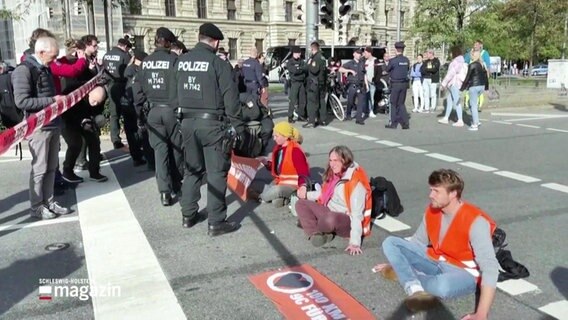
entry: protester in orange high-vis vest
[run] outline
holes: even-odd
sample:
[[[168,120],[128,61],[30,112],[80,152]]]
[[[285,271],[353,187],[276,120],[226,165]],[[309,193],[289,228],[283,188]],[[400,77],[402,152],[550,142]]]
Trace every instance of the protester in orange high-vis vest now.
[[[299,186],[304,185],[309,174],[309,167],[306,156],[300,145],[302,138],[298,130],[287,122],[280,122],[274,126],[273,133],[273,137],[275,144],[272,153],[272,160],[268,162],[265,158],[262,161],[271,173],[274,179],[271,183],[263,186],[263,190],[260,194],[255,196],[255,191],[249,192],[252,198],[257,198],[264,202],[273,202],[278,208],[284,204],[283,199],[289,198],[297,190]]]
[[[349,244],[345,250],[352,255],[362,254],[361,243],[362,237],[370,235],[372,202],[371,197],[371,190],[368,177],[364,169],[355,162],[351,150],[345,146],[335,146],[329,153],[329,163],[323,177],[324,182],[321,190],[307,192],[306,187],[301,187],[297,193],[299,200],[296,204],[296,209],[301,226],[313,245],[319,247],[332,240],[335,235],[342,237],[349,238]]]
[[[439,298],[447,299],[475,293],[477,286],[481,287],[479,302],[474,313],[466,315],[461,319],[487,319],[495,294],[495,290],[499,272],[499,266],[492,243],[492,234],[496,227],[494,220],[479,208],[461,199],[464,186],[463,179],[454,170],[442,169],[433,172],[429,177],[430,193],[430,204],[427,208],[422,222],[413,236],[408,240],[392,236],[386,238],[381,246],[389,264],[377,264],[372,270],[391,280],[398,280],[405,290],[408,296],[405,301],[406,306],[413,312],[422,311],[435,307],[440,303]]]

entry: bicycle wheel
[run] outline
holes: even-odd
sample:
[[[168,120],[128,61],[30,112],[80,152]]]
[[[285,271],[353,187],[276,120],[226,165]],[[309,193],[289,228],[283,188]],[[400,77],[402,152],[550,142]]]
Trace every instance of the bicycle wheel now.
[[[328,101],[332,110],[334,114],[338,120],[343,121],[345,117],[345,111],[341,102],[339,99],[334,93],[330,93],[329,95],[328,93]]]

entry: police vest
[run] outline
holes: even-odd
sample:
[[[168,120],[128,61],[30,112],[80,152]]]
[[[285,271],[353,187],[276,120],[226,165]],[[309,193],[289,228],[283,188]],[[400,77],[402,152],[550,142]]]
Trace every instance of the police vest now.
[[[288,143],[280,164],[280,174],[277,174],[277,157],[279,152],[273,152],[271,173],[275,180],[276,185],[286,185],[297,189],[299,176],[293,162],[293,155],[294,149],[298,148],[304,155],[304,153],[299,144],[293,140],[288,140]]]
[[[426,228],[430,244],[427,249],[428,256],[437,261],[445,261],[458,267],[462,268],[478,279],[480,276],[479,267],[474,259],[474,253],[471,247],[469,233],[473,222],[480,216],[487,220],[490,225],[490,234],[492,234],[496,228],[496,224],[493,219],[480,209],[467,202],[464,202],[448,228],[446,234],[441,242],[439,238],[440,234],[441,222],[443,212],[430,206],[427,208],[425,216]]]

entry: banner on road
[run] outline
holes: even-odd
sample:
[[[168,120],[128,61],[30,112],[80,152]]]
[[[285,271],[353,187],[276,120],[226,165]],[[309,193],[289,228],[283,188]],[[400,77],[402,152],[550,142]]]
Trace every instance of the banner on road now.
[[[230,189],[244,201],[247,201],[247,191],[252,181],[255,177],[257,172],[263,165],[260,160],[253,158],[240,157],[233,154],[231,160],[231,167],[228,174],[227,183],[228,188]]]
[[[249,276],[249,280],[265,295],[273,302],[286,319],[307,319],[316,320],[339,319],[377,319],[374,315],[344,290],[311,266],[305,264],[299,266],[271,271],[256,275]]]

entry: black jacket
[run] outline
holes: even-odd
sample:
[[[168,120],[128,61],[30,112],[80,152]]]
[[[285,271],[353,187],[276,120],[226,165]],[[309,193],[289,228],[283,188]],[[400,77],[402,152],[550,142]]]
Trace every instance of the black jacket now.
[[[467,74],[465,79],[460,90],[463,91],[475,86],[484,86],[486,91],[488,88],[488,78],[487,71],[483,67],[479,61],[474,62],[469,64]]]
[[[434,83],[439,83],[440,81],[440,72],[439,74],[441,64],[438,58],[434,57],[433,59],[424,60],[420,71],[423,79],[431,79],[433,84]]]

